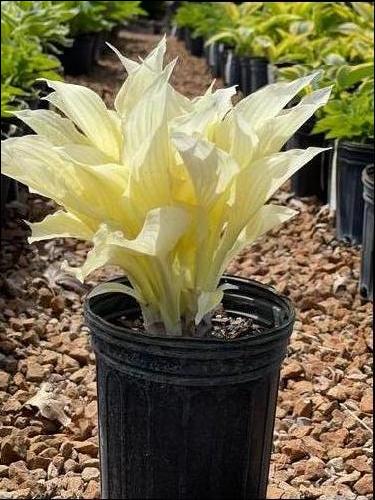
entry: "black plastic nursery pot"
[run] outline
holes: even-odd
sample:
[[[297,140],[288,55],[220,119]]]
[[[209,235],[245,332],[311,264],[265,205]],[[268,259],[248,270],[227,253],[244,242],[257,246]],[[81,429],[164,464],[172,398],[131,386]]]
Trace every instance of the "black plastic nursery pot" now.
[[[80,34],[75,38],[72,47],[65,47],[60,57],[64,70],[66,74],[75,75],[88,74],[92,70],[94,59],[94,48],[96,33]]]
[[[191,50],[192,42],[192,38],[190,29],[185,27],[184,32],[184,40],[186,49],[190,52]]]
[[[185,36],[184,30],[185,29],[181,27],[177,27],[175,34],[176,38],[180,41],[183,41]]]
[[[195,37],[191,36],[190,43],[190,50],[192,55],[196,57],[202,57],[204,52],[204,40],[202,36],[199,36]]]
[[[93,50],[93,61],[97,63],[102,56],[104,51],[105,45],[105,41],[109,39],[109,35],[108,33],[104,31],[100,31],[100,32],[95,33],[94,37]]]
[[[216,43],[213,43],[208,46],[208,65],[211,71],[212,75],[216,78],[221,76],[220,69],[221,71],[220,52],[220,44]]]
[[[249,57],[241,57],[240,61],[241,75],[241,89],[244,95],[246,96],[250,94],[260,88],[268,84],[268,62],[265,58]]]
[[[228,49],[225,53],[223,77],[225,85],[230,86],[237,85],[241,88],[241,70],[240,61],[239,57],[235,54],[232,49]]]
[[[332,150],[327,150],[313,158],[310,162],[305,165],[294,174],[291,179],[292,190],[297,197],[317,196],[320,201],[327,204],[329,188],[329,176],[331,167],[332,155]],[[311,134],[316,118],[312,117],[300,128],[288,142],[285,149],[304,149],[310,147],[321,147],[325,148],[333,145],[324,138],[324,134]]]
[[[373,265],[374,243],[374,165],[368,165],[362,173],[364,208],[363,233],[362,240],[361,262],[360,283],[360,293],[362,297],[368,300],[373,300]]]
[[[217,499],[263,499],[266,495],[280,367],[285,356],[294,321],[294,310],[289,300],[279,295],[271,288],[247,279],[225,276],[222,281],[239,287],[225,291],[223,305],[229,314],[254,318],[266,330],[227,341],[213,338],[157,337],[135,332],[119,324],[117,319],[124,315],[139,314],[139,309],[134,299],[120,294],[106,294],[90,298],[85,305],[86,324],[90,327],[97,364],[98,403],[102,499],[190,499],[194,498]]]
[[[362,172],[365,167],[374,162],[374,149],[372,144],[366,144],[347,141],[339,141],[337,151],[337,164],[336,187],[337,195],[336,218],[336,232],[339,239],[352,244],[360,244],[362,240],[363,225],[364,205],[362,180]]]

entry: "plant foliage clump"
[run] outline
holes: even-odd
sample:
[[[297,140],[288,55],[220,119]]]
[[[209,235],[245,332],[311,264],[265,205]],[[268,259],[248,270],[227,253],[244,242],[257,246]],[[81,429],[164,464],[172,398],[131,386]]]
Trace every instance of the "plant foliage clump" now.
[[[233,105],[234,87],[214,91],[211,85],[204,95],[190,100],[179,93],[168,83],[176,61],[163,65],[166,43],[165,39],[141,62],[131,60],[118,53],[128,75],[116,98],[113,110],[108,109],[96,93],[82,86],[55,81],[47,81],[54,91],[47,98],[65,117],[51,110],[20,111],[16,114],[37,134],[4,141],[2,151],[3,173],[29,186],[31,190],[53,199],[62,208],[40,222],[31,224],[32,233],[31,242],[57,237],[70,237],[91,241],[93,246],[83,266],[72,270],[82,281],[97,268],[108,264],[121,266],[133,287],[122,285],[103,285],[102,291],[119,290],[134,296],[140,304],[147,333],[177,336],[201,335],[223,295],[220,279],[230,259],[245,246],[270,229],[296,214],[289,208],[267,203],[276,190],[294,173],[325,149],[313,147],[279,152],[285,143],[329,98],[330,88],[320,89],[305,97],[295,107],[283,108],[316,78],[316,73],[293,81],[270,84]]]

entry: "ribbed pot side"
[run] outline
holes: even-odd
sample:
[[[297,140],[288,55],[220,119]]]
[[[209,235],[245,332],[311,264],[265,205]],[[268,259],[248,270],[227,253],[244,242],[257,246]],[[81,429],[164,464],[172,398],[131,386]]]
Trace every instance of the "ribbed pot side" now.
[[[280,367],[285,355],[294,320],[294,313],[290,302],[270,288],[246,279],[226,276],[222,281],[237,285],[239,289],[226,291],[223,303],[229,314],[252,316],[268,330],[229,341],[214,339],[151,337],[116,325],[116,318],[137,308],[134,299],[118,294],[107,294],[91,298],[86,304],[85,316],[92,335],[92,344],[96,354],[98,396],[102,498],[109,499],[263,499],[266,495]]]

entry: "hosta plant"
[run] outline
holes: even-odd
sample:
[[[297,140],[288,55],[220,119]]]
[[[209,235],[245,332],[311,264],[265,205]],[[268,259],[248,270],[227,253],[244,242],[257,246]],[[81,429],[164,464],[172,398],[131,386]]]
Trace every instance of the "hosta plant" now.
[[[327,139],[344,139],[359,142],[368,142],[374,139],[374,88],[372,80],[372,84],[368,83],[361,86],[354,92],[342,92],[339,98],[334,99],[327,104],[323,117],[317,123],[314,129],[316,133],[325,133]]]
[[[175,91],[168,82],[176,61],[162,67],[166,44],[164,40],[141,62],[131,60],[118,53],[128,75],[116,98],[113,109],[108,109],[98,95],[88,88],[68,83],[47,81],[54,91],[46,98],[64,115],[48,110],[23,111],[16,114],[37,133],[4,141],[2,152],[3,173],[29,186],[31,191],[52,198],[62,208],[40,222],[30,224],[32,231],[30,242],[57,237],[70,237],[91,241],[93,245],[83,266],[72,271],[82,280],[99,267],[109,264],[121,266],[132,286],[102,285],[102,291],[122,291],[136,297],[142,310],[145,328],[148,333],[181,336],[201,335],[223,295],[220,279],[230,259],[242,248],[270,229],[296,214],[289,208],[267,203],[276,190],[301,167],[324,149],[318,148],[298,149],[280,152],[283,145],[308,118],[329,99],[330,88],[321,89],[302,99],[298,105],[289,109],[283,109],[316,75],[310,75],[292,82],[272,84],[247,97],[234,106],[231,101],[235,88],[213,90],[212,85],[204,95],[190,100]]]
[[[73,41],[68,38],[69,32],[69,21],[77,14],[78,10],[73,8],[66,2],[59,2],[48,0],[35,0],[31,1],[3,1],[1,11],[4,22],[10,25],[14,38],[19,33],[30,38],[34,41],[38,41],[46,53],[58,53],[57,45],[64,46],[71,46]]]

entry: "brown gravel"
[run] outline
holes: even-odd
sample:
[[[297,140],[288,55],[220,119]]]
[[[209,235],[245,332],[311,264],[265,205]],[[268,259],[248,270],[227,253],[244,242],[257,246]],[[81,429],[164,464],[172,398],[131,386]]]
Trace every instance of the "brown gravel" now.
[[[228,272],[252,278],[273,286],[293,300],[297,310],[297,319],[287,358],[282,370],[268,498],[372,499],[372,375],[371,304],[361,302],[358,292],[359,248],[344,246],[335,239],[332,214],[313,199],[296,200],[285,185],[276,198],[279,202],[298,209],[300,213],[292,222],[272,232],[241,253],[229,267]],[[94,357],[89,345],[88,330],[83,324],[82,311],[83,294],[94,284],[110,275],[111,270],[97,272],[84,287],[58,269],[64,258],[73,266],[83,262],[88,246],[72,239],[50,241],[29,246],[25,241],[27,230],[21,219],[39,220],[53,209],[53,203],[31,195],[26,205],[26,196],[9,208],[2,248],[0,288],[0,423],[0,498],[99,498],[96,396]],[[169,40],[168,59],[180,56],[173,79],[175,86],[189,97],[203,93],[212,80],[203,61],[189,56],[180,42]],[[123,78],[123,70],[113,55],[106,55],[92,77],[68,79],[88,84],[110,103]],[[144,56],[155,44],[156,36],[123,33],[116,46],[131,55]]]

